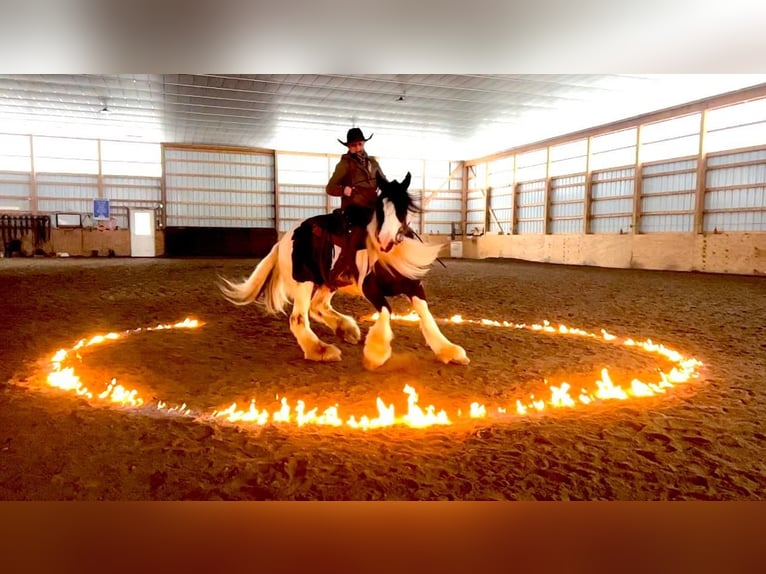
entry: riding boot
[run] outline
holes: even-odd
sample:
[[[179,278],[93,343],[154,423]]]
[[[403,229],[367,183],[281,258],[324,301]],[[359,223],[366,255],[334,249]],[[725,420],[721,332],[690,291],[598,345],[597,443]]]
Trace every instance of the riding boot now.
[[[330,271],[329,282],[332,286],[337,287],[353,284],[358,275],[358,270],[356,266],[356,255],[357,251],[365,246],[365,243],[367,231],[365,227],[353,226],[344,237],[344,243],[341,247],[341,252],[335,264]]]

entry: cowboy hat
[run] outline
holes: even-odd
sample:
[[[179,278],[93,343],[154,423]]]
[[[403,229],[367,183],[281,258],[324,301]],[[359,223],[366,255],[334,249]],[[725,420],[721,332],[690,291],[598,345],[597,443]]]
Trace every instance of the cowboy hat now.
[[[348,146],[349,144],[361,141],[368,141],[375,134],[371,134],[368,138],[365,138],[361,129],[359,128],[350,128],[347,133],[347,141],[343,142],[339,138],[338,141],[345,146]]]

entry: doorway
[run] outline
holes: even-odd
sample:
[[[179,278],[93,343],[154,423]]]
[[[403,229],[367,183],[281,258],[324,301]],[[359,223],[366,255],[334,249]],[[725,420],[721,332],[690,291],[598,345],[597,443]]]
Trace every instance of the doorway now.
[[[132,209],[130,212],[130,231],[131,253],[131,257],[156,257],[155,232],[155,214],[154,210],[146,209]]]

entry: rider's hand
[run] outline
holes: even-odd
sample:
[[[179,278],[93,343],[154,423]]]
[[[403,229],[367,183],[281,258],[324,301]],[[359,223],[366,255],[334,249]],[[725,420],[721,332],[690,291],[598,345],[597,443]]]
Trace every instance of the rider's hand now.
[[[352,187],[346,186],[343,191],[343,194],[348,197],[350,197],[352,193],[353,189]]]

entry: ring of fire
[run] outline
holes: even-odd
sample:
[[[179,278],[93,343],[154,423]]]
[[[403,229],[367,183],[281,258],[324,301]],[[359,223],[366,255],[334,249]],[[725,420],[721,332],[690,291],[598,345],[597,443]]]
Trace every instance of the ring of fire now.
[[[72,348],[58,350],[50,360],[50,369],[45,380],[49,386],[76,394],[90,401],[136,409],[148,409],[155,412],[217,422],[244,423],[259,425],[273,424],[322,425],[365,430],[396,425],[422,428],[435,425],[451,425],[459,419],[477,420],[495,417],[522,416],[552,408],[571,408],[590,405],[597,402],[647,397],[663,394],[675,385],[689,382],[699,377],[701,362],[650,340],[640,342],[630,338],[620,338],[603,330],[598,334],[564,326],[554,327],[547,321],[531,325],[485,319],[471,320],[456,315],[448,319],[436,319],[442,323],[479,325],[496,328],[524,329],[549,335],[583,337],[597,341],[626,346],[664,357],[674,365],[668,372],[658,369],[658,381],[646,382],[634,378],[626,388],[613,382],[606,368],[601,370],[601,378],[595,381],[592,389],[582,388],[576,396],[570,395],[571,386],[565,381],[556,386],[550,385],[550,398],[536,400],[532,394],[528,399],[517,399],[507,407],[498,407],[496,412],[488,412],[485,406],[478,402],[471,403],[465,411],[459,409],[451,416],[444,410],[438,410],[432,405],[422,409],[418,404],[418,395],[413,387],[406,385],[402,391],[407,395],[408,411],[403,415],[397,417],[393,404],[387,405],[379,396],[376,400],[377,415],[352,415],[341,418],[339,405],[333,405],[320,413],[318,408],[307,409],[305,402],[298,399],[292,407],[287,399],[277,397],[279,406],[275,410],[259,409],[254,398],[247,407],[241,408],[235,402],[226,408],[214,410],[208,414],[193,411],[184,403],[171,407],[161,400],[155,405],[147,405],[135,389],[126,389],[113,378],[98,395],[91,391],[68,364],[74,359],[82,361],[81,350],[137,334],[170,329],[193,329],[201,327],[204,323],[188,318],[180,322],[99,335],[79,340]],[[392,320],[418,322],[418,316],[412,311],[409,315],[392,315]],[[377,316],[373,315],[367,319],[375,320]]]

